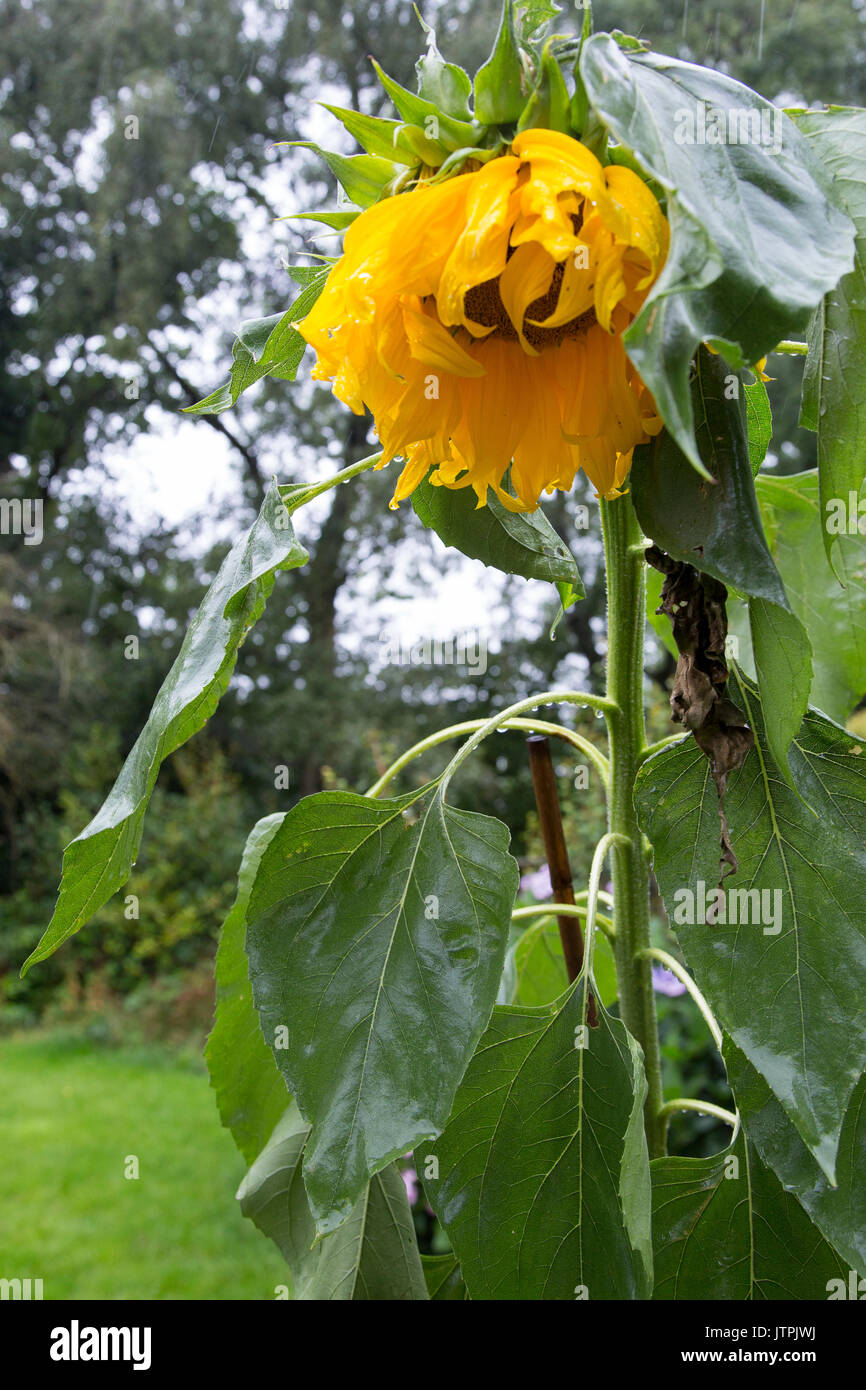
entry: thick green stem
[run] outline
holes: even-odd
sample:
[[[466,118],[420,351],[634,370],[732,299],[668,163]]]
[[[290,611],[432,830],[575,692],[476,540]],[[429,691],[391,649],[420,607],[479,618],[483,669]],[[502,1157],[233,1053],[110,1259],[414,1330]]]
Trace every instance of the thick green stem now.
[[[649,908],[649,858],[633,805],[633,786],[646,746],[643,694],[643,667],[645,622],[645,565],[640,544],[641,534],[629,495],[601,503],[607,575],[608,613],[607,693],[613,707],[606,712],[609,735],[610,780],[608,802],[610,831],[625,838],[617,842],[612,852],[615,939],[614,944],[621,1018],[643,1049],[648,1086],[644,1120],[650,1157],[662,1156],[665,1150],[665,1124],[661,1113],[663,1101],[660,1052],[650,960],[642,954],[650,945]]]

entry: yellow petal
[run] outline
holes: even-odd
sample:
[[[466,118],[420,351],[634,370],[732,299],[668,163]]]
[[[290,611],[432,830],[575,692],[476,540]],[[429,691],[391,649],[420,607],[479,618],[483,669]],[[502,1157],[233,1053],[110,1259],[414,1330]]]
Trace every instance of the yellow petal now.
[[[416,360],[444,372],[465,377],[484,376],[484,368],[435,317],[405,303],[402,307],[402,318],[411,354]]]

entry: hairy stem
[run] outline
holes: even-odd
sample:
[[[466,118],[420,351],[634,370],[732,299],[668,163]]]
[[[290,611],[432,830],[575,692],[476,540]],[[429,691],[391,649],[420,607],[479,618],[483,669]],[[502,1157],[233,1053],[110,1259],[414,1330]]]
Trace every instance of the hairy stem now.
[[[663,1101],[660,1052],[650,960],[643,953],[650,945],[649,910],[649,857],[633,806],[633,785],[646,748],[643,694],[643,669],[645,618],[645,565],[640,544],[641,534],[629,495],[601,503],[607,578],[608,612],[607,693],[612,707],[606,713],[609,736],[610,777],[608,803],[610,833],[618,835],[612,852],[615,941],[614,946],[621,1018],[643,1049],[648,1088],[645,1110],[645,1126],[650,1157],[659,1157],[665,1152],[665,1124],[661,1113]]]

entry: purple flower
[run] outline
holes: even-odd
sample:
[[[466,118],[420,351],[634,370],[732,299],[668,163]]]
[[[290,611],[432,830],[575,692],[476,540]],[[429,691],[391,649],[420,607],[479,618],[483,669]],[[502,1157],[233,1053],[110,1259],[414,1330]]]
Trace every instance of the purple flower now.
[[[418,1198],[419,1191],[419,1187],[416,1170],[412,1167],[400,1171],[406,1190],[407,1198],[410,1206],[414,1206]]]
[[[552,887],[549,868],[546,864],[536,871],[523,875],[520,880],[520,890],[530,892],[538,901],[543,901],[552,895]]]
[[[662,965],[654,964],[652,968],[652,981],[654,989],[659,993],[671,997],[678,997],[686,992],[686,987],[672,972]]]

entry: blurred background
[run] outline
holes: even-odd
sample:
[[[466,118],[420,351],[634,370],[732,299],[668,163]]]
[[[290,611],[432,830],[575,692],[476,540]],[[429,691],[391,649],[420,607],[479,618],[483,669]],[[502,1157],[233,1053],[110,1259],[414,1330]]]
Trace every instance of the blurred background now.
[[[390,115],[368,56],[410,88],[424,34],[407,0],[182,0],[2,0],[0,17],[0,496],[42,499],[44,539],[0,536],[0,1276],[45,1277],[45,1297],[269,1298],[283,1278],[282,1262],[233,1207],[242,1168],[209,1094],[200,1055],[213,1010],[212,955],[247,831],[255,820],[323,787],[364,790],[402,749],[436,729],[563,681],[601,688],[604,653],[599,535],[574,521],[586,491],[544,503],[552,522],[576,554],[588,594],[548,636],[559,603],[552,587],[505,577],[444,548],[406,505],[389,511],[390,469],[329,493],[297,518],[312,563],[279,579],[265,615],[244,646],[232,685],[206,729],[162,770],[133,879],[75,939],[21,982],[17,974],[52,913],[63,848],[100,806],[177,652],[187,621],[232,539],[251,522],[269,480],[315,480],[372,451],[372,435],[302,369],[297,388],[266,379],[219,417],[180,414],[226,378],[236,326],[283,310],[296,293],[284,267],[337,248],[290,214],[334,203],[335,191],[310,154],[281,143],[314,136],[333,148],[353,148],[318,100]],[[673,55],[720,67],[782,104],[864,104],[865,8],[858,0],[596,1],[596,28],[620,28]],[[517,733],[489,739],[461,777],[460,804],[500,816],[511,828],[527,903],[548,896],[524,744]],[[723,1072],[695,1009],[662,971],[658,980],[668,1094],[728,1101]],[[488,56],[501,0],[423,1],[445,56],[473,71]],[[767,467],[787,473],[815,466],[812,437],[797,427],[800,361],[772,359],[775,429]],[[582,881],[604,817],[601,796],[555,748],[574,878]],[[463,636],[482,643],[485,671],[393,660],[394,648]],[[671,654],[650,639],[647,692],[653,737],[667,734]],[[675,1152],[712,1153],[725,1139],[709,1120],[690,1114],[671,1128]],[[440,1248],[421,1194],[416,1219],[426,1249]],[[419,782],[442,765],[442,750],[405,774]],[[583,14],[564,3],[559,30],[578,27]],[[659,944],[674,946],[659,911],[654,922]],[[126,1156],[139,1156],[140,1178],[124,1177]]]

